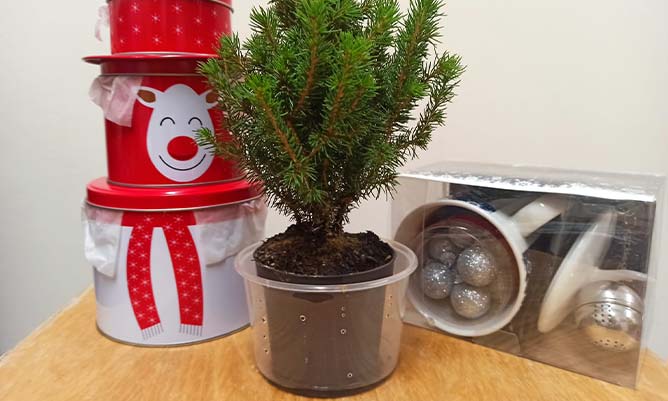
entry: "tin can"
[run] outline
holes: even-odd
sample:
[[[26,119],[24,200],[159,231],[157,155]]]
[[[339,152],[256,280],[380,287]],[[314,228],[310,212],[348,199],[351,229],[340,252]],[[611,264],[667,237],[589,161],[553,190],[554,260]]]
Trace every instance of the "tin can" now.
[[[243,282],[233,266],[234,257],[240,250],[264,236],[263,227],[266,216],[266,205],[246,183],[246,192],[238,183],[220,184],[217,189],[227,204],[211,207],[212,199],[194,191],[174,197],[165,190],[162,196],[169,198],[162,209],[156,208],[153,201],[160,196],[157,189],[116,187],[99,178],[88,185],[88,200],[83,207],[86,258],[93,266],[97,309],[96,316],[98,329],[108,337],[126,343],[150,346],[163,346],[195,343],[232,333],[246,326],[249,321]],[[117,202],[125,197],[136,200],[134,204]]]
[[[227,182],[240,179],[242,175],[234,163],[212,155],[208,149],[197,145],[197,131],[204,126],[213,131],[221,125],[222,113],[216,106],[216,96],[202,76],[197,73],[198,63],[215,56],[207,54],[143,54],[139,55],[115,55],[86,57],[85,61],[101,65],[102,76],[120,80],[132,77],[137,84],[132,92],[125,97],[132,111],[131,124],[124,126],[105,119],[108,174],[109,181],[117,185],[138,186],[173,186]],[[227,132],[217,131],[222,140],[228,136]],[[124,107],[115,103],[113,107]]]
[[[220,36],[231,34],[231,0],[170,0],[166,1],[108,0],[112,53],[143,52],[175,52],[210,53],[215,52]]]

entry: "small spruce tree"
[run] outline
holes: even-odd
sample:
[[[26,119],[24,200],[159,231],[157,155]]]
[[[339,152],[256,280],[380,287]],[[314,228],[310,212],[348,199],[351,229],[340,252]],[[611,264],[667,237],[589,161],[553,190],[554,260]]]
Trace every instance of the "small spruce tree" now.
[[[199,131],[199,142],[221,156],[237,160],[251,182],[261,184],[271,205],[291,217],[302,231],[329,240],[341,236],[350,211],[365,199],[391,193],[396,183],[397,169],[429,143],[433,130],[444,123],[446,106],[451,100],[463,68],[457,55],[436,52],[443,4],[442,0],[411,0],[407,13],[403,15],[396,0],[271,0],[267,8],[253,8],[250,16],[252,35],[242,44],[237,35],[221,37],[219,57],[202,64],[201,69],[219,95],[218,105],[225,113],[224,126],[232,135],[225,140],[208,130]]]

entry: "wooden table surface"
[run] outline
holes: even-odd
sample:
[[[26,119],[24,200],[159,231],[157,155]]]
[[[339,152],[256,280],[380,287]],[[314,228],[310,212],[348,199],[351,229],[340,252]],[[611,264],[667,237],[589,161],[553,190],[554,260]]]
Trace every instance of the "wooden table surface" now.
[[[142,348],[116,343],[99,334],[94,323],[94,297],[89,289],[79,300],[45,324],[0,360],[0,400],[24,401],[35,400],[221,400],[295,400],[306,399],[279,390],[267,383],[254,366],[249,329],[221,339],[196,345],[176,348]],[[623,388],[422,329],[406,325],[403,332],[401,356],[397,370],[385,383],[373,390],[344,400],[448,400],[570,400],[606,401],[621,400],[668,400],[668,367],[646,352],[637,390]]]

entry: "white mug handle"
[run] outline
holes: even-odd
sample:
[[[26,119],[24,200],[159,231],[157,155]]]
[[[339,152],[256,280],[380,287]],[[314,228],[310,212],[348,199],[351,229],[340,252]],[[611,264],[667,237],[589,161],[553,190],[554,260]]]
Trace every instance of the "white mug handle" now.
[[[619,270],[606,270],[598,269],[592,274],[591,281],[640,281],[642,282],[647,281],[647,274],[631,270],[627,270],[623,269]]]
[[[512,225],[524,238],[526,238],[547,223],[564,212],[568,208],[568,203],[567,199],[561,196],[551,194],[542,196],[525,206],[508,219],[508,223]]]

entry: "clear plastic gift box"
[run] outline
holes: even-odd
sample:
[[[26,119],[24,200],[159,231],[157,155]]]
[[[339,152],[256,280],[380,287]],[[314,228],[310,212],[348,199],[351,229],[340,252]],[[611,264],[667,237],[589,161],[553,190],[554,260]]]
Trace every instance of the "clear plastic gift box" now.
[[[409,307],[404,321],[466,339],[479,344],[628,387],[635,386],[641,351],[646,343],[659,248],[658,236],[664,178],[653,175],[619,174],[552,169],[523,166],[505,166],[452,162],[428,166],[400,176],[398,190],[392,204],[392,231],[395,239],[414,250],[418,258],[418,268],[411,276],[408,291]]]

